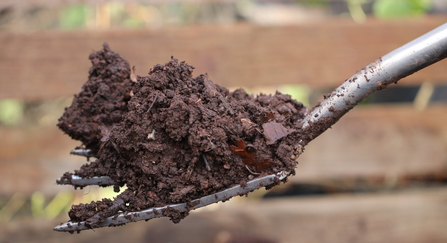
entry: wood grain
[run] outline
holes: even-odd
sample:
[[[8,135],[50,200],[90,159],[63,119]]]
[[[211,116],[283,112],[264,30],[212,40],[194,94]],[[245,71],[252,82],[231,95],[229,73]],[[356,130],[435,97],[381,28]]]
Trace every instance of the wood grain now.
[[[299,159],[299,164],[297,168],[297,175],[290,179],[298,181],[321,180],[332,178],[383,176],[392,181],[405,175],[427,174],[437,172],[443,172],[447,175],[447,106],[433,106],[423,111],[417,111],[411,105],[378,106],[356,107],[332,127],[309,144]]]
[[[411,106],[372,106],[368,107],[358,107],[351,111],[329,130],[309,144],[299,159],[296,176],[290,178],[291,183],[327,181],[331,179],[381,177],[391,180],[408,175],[422,175],[441,172],[447,174],[447,106],[432,106],[423,111],[417,111]],[[45,127],[43,128],[32,128],[0,129],[0,171],[4,171],[0,177],[0,194],[11,194],[18,190],[24,193],[30,193],[36,190],[41,190],[50,194],[59,191],[61,187],[54,184],[54,180],[65,172],[77,169],[86,162],[85,158],[69,155],[69,151],[80,143],[69,138],[55,127]]]
[[[275,27],[265,27],[250,25],[215,25],[172,27],[159,29],[61,32],[53,31],[39,31],[31,33],[0,32],[0,98],[14,98],[30,100],[39,100],[63,96],[70,96],[78,92],[87,78],[90,64],[87,58],[90,52],[101,48],[103,42],[108,42],[112,49],[124,56],[131,64],[136,66],[138,75],[145,75],[154,64],[167,62],[173,56],[181,60],[185,60],[196,67],[195,75],[206,72],[214,82],[229,87],[281,84],[307,84],[313,87],[336,87],[358,70],[385,54],[447,21],[446,16],[430,17],[412,20],[384,22],[372,19],[360,25],[349,19],[338,19],[303,25]],[[434,82],[445,82],[447,75],[444,61],[408,77],[402,84],[418,84],[426,80]]]
[[[51,232],[51,228],[68,218],[66,216],[55,221],[23,219],[11,222],[0,228],[0,241],[5,242],[39,242],[105,242],[110,243],[131,241],[136,242],[231,242],[221,240],[232,238],[238,242],[274,242],[289,243],[302,242],[311,243],[354,242],[371,243],[394,242],[419,243],[443,243],[447,241],[447,209],[445,205],[447,198],[447,188],[404,191],[395,193],[351,194],[298,198],[285,198],[251,202],[245,198],[235,198],[223,204],[209,206],[207,210],[194,211],[177,225],[165,218],[151,220],[147,222],[131,223],[122,227],[106,228],[83,232],[75,236],[68,234]]]

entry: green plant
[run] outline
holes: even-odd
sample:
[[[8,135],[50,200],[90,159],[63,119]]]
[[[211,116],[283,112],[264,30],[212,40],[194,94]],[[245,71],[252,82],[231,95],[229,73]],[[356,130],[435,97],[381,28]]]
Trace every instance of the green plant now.
[[[412,17],[424,15],[428,11],[429,11],[432,6],[432,0],[376,0],[373,6],[373,12],[376,17],[381,18],[391,18],[408,17]]]
[[[88,11],[85,5],[83,4],[74,4],[63,8],[60,15],[60,26],[65,29],[71,29],[84,27],[86,24],[86,20],[88,15]]]
[[[0,123],[8,126],[12,126],[16,125],[22,120],[24,107],[24,102],[20,101],[21,100],[9,99],[2,99],[4,100],[0,100]]]

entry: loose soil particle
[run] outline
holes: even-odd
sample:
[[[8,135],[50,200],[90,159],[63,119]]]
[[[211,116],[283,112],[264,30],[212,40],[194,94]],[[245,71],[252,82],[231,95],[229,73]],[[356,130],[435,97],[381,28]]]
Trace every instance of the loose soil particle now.
[[[244,185],[250,179],[289,170],[293,175],[297,159],[302,150],[298,143],[301,138],[299,124],[308,109],[285,94],[251,96],[241,89],[230,92],[225,88],[215,84],[206,75],[192,76],[194,67],[174,58],[164,65],[155,65],[149,72],[148,76],[134,76],[127,61],[104,44],[104,49],[93,53],[89,57],[92,63],[89,79],[59,120],[58,127],[74,139],[80,140],[86,148],[94,149],[98,157],[95,161],[85,164],[73,173],[66,172],[63,177],[68,178],[73,174],[83,177],[109,176],[121,186],[126,185],[127,189],[113,200],[105,199],[87,204],[74,205],[68,214],[73,222],[86,221],[91,225],[96,225],[108,217],[122,211],[128,212],[190,201],[222,190],[237,184]],[[187,213],[180,214],[174,210],[165,210],[174,222],[179,222]],[[114,190],[119,191],[119,185]]]

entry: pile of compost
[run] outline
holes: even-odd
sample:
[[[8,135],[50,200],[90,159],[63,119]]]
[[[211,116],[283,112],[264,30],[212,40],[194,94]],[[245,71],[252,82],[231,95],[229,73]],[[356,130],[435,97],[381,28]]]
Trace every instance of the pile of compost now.
[[[74,205],[68,214],[73,222],[86,221],[93,226],[115,213],[137,211],[149,208],[187,202],[222,190],[238,184],[245,185],[248,180],[282,171],[290,171],[292,175],[297,164],[296,159],[301,151],[298,144],[300,137],[299,123],[307,112],[307,108],[287,95],[278,92],[273,95],[250,95],[240,88],[233,92],[212,82],[205,73],[193,78],[193,67],[174,58],[164,65],[155,65],[146,76],[136,76],[127,61],[104,44],[104,48],[90,55],[92,66],[89,72],[89,78],[59,121],[58,127],[74,139],[81,141],[84,147],[95,152],[97,159],[84,165],[73,173],[65,173],[63,177],[69,179],[73,174],[83,177],[108,176],[118,183],[114,189],[119,192],[120,186],[127,185],[126,189],[113,200],[106,199],[88,204]],[[173,214],[170,218],[176,223],[188,213]]]

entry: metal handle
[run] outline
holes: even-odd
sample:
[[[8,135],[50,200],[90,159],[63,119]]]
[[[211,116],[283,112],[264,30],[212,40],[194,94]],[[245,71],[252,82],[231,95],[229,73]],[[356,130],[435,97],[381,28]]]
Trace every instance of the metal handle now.
[[[304,118],[302,127],[309,136],[304,138],[302,143],[306,144],[322,133],[334,124],[345,114],[351,109],[368,96],[376,91],[384,89],[391,83],[397,83],[397,81],[447,57],[447,24],[444,24],[433,30],[389,53],[383,56],[359,71],[336,89],[318,105]]]

